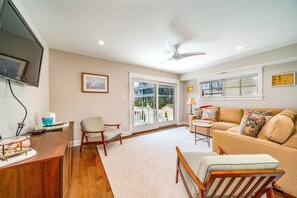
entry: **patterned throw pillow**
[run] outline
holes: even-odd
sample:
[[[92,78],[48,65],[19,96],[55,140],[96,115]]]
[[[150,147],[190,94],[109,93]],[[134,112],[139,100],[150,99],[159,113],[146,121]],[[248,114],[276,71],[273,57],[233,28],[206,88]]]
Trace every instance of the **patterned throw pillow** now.
[[[203,113],[202,109],[198,108],[195,108],[194,113],[197,117],[197,119],[201,119],[202,117],[202,113]]]
[[[249,110],[248,109],[247,114],[253,113],[254,114],[261,114],[265,116],[272,116],[272,111],[261,111]]]
[[[205,120],[211,120],[216,121],[216,111],[214,110],[207,109],[203,109],[202,118],[200,119]]]
[[[243,116],[240,126],[240,134],[247,135],[245,136],[257,137],[258,135],[258,134],[264,125],[266,121],[266,120],[265,116],[261,114],[253,113],[249,112],[247,115]]]

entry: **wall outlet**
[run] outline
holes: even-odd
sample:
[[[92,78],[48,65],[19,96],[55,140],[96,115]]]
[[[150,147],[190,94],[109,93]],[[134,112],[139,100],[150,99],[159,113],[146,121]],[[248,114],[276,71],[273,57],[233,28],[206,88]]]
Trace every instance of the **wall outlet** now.
[[[123,97],[123,99],[127,99],[127,95],[124,94]]]
[[[127,126],[127,122],[124,122],[123,125],[126,126]]]

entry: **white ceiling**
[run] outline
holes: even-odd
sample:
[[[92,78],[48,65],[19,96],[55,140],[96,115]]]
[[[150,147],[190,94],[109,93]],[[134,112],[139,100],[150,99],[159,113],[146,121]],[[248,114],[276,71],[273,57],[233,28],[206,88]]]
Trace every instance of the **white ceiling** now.
[[[22,0],[22,3],[50,48],[58,49],[130,64],[154,68],[180,74],[216,64],[240,57],[283,46],[297,42],[297,0],[180,0],[58,0]],[[164,43],[166,39],[172,44],[181,43],[180,52],[204,51],[208,55],[185,58],[179,61],[171,61],[161,64],[160,63],[170,57]],[[99,39],[105,40],[105,45],[100,47],[97,43]],[[234,49],[240,45],[244,46],[242,50]]]

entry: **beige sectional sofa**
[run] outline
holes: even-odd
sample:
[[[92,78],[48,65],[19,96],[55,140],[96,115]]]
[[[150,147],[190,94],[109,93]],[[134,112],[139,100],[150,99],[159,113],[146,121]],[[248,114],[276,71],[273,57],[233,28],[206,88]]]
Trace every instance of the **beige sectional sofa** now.
[[[235,108],[231,108],[219,107],[215,106],[213,107],[207,107],[207,109],[215,110],[217,112],[216,117],[217,121],[197,119],[197,116],[193,115],[192,114],[189,118],[189,127],[190,131],[195,132],[195,131],[200,134],[206,135],[207,134],[207,130],[206,128],[196,127],[191,124],[194,122],[205,122],[210,123],[214,126],[210,129],[210,136],[212,136],[213,131],[216,130],[222,130],[224,131],[229,129],[230,128],[234,127],[239,126],[241,121],[244,114],[247,109]],[[273,116],[281,112],[284,109],[276,109],[256,108],[250,108],[247,110],[264,111],[271,111]]]
[[[228,153],[233,154],[255,154],[259,153],[264,154],[268,154],[272,156],[280,162],[280,167],[278,168],[285,170],[285,174],[277,183],[282,191],[290,195],[297,197],[297,121],[295,123],[295,131],[284,143],[279,143],[272,141],[260,132],[257,138],[252,137],[239,134],[239,125],[245,110],[241,109],[233,108],[227,108],[211,107],[219,109],[217,117],[217,122],[211,121],[213,127],[212,131],[213,143],[213,151],[219,152],[218,147],[219,146],[225,149]],[[282,109],[251,109],[257,111],[265,111],[269,110],[272,111],[272,115],[274,116],[282,112]],[[195,127],[191,126],[192,122],[199,121],[208,121],[202,120],[198,120],[193,117],[190,123],[189,122],[191,131],[195,131]],[[197,133],[205,134],[205,130],[197,128]],[[297,116],[294,118],[297,120]]]

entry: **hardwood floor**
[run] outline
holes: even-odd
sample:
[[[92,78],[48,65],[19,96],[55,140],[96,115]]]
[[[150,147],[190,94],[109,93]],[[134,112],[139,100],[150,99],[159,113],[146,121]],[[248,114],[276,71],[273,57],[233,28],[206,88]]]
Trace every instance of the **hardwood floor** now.
[[[84,145],[83,149],[81,154],[78,147],[73,147],[73,172],[70,187],[66,197],[71,198],[94,198],[92,197],[101,198],[112,198],[114,197],[108,180],[100,157],[98,153],[97,149],[95,145]]]
[[[100,157],[98,153],[97,149],[95,145],[84,145],[83,149],[81,154],[78,147],[73,147],[73,172],[70,187],[66,196],[68,198],[94,198],[92,197],[101,198],[113,198],[114,196],[106,174]],[[286,197],[280,192],[274,191],[275,198],[281,198]],[[144,135],[152,132],[141,134]],[[133,137],[138,136],[137,134]]]

